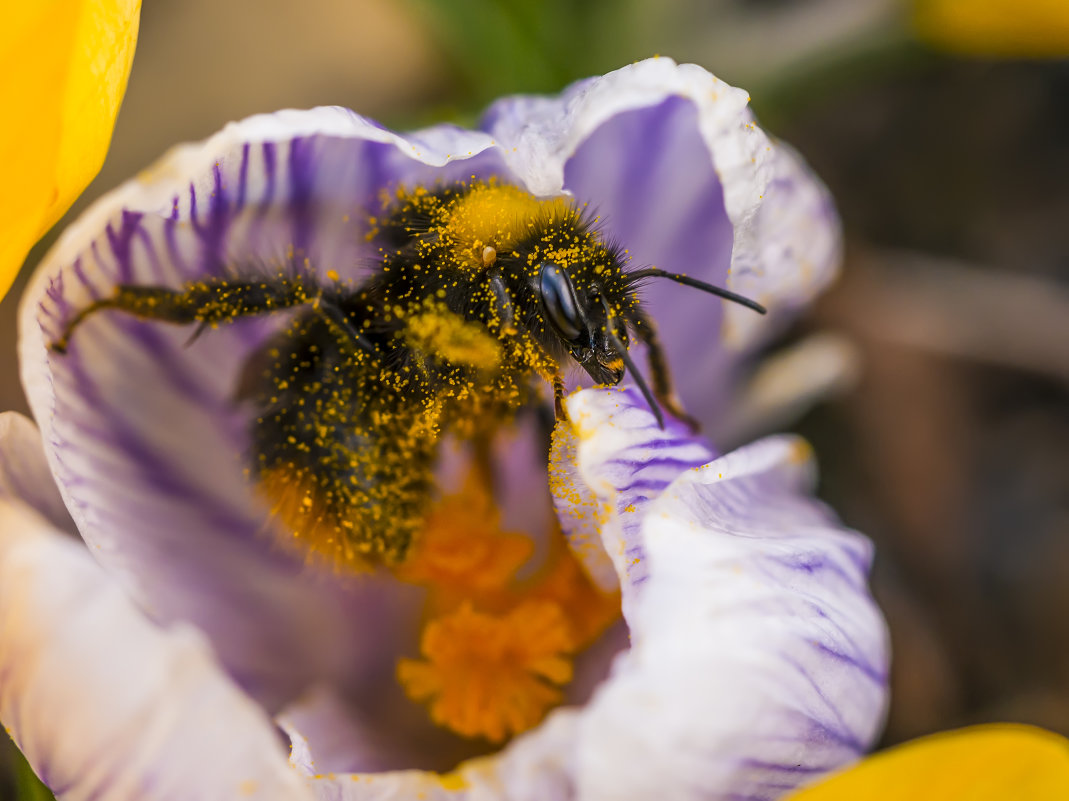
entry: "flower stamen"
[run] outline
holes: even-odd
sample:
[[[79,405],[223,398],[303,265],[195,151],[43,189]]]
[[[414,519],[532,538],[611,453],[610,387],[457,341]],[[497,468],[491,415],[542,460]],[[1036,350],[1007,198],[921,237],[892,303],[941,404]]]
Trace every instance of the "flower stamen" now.
[[[515,572],[530,558],[533,548],[531,541],[522,533],[502,531],[500,513],[487,489],[474,472],[469,475],[460,491],[441,499],[429,514],[416,546],[407,560],[397,569],[396,574],[401,580],[433,588],[436,594],[448,596],[439,600],[479,597],[485,604],[488,594],[499,592],[507,586]]]
[[[515,577],[535,550],[526,534],[502,531],[500,512],[488,488],[488,470],[472,470],[459,492],[442,498],[430,514],[409,558],[394,571],[398,578],[428,588],[427,619],[421,638],[422,659],[400,659],[397,671],[399,681],[411,700],[428,703],[432,721],[465,737],[482,737],[496,743],[537,725],[549,709],[562,701],[561,687],[572,679],[572,655],[598,638],[620,615],[619,593],[603,593],[592,583],[558,530],[553,530],[546,562],[525,579]]]
[[[425,660],[400,659],[397,677],[412,700],[430,702],[430,714],[435,723],[468,737],[483,737],[495,743],[531,728],[563,697],[559,687],[572,678],[572,665],[567,655],[573,642],[563,613],[555,603],[529,600],[502,617],[475,611],[468,602],[455,612],[431,622],[424,631],[420,648]]]

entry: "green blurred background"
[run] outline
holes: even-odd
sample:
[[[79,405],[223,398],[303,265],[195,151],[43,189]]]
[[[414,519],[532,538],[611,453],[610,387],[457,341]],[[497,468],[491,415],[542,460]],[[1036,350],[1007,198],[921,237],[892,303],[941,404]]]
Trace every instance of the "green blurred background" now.
[[[400,128],[444,120],[471,121],[486,102],[505,92],[555,92],[570,81],[655,54],[698,63],[748,91],[764,126],[799,149],[833,190],[846,226],[847,258],[841,281],[777,348],[814,331],[833,331],[854,343],[859,369],[843,376],[830,398],[782,423],[812,439],[822,466],[822,493],[848,523],[871,535],[879,548],[873,585],[890,621],[894,645],[893,698],[884,744],[973,722],[1017,719],[1069,734],[1069,419],[1069,60],[1029,58],[1029,47],[958,45],[963,50],[1011,51],[1012,58],[945,51],[917,40],[909,6],[896,0],[309,0],[158,1],[145,3],[133,71],[106,166],[64,221],[180,141],[204,138],[232,119],[279,108],[339,103]],[[21,286],[56,234],[52,233],[32,252],[15,288],[0,305],[0,409],[26,410],[15,362],[15,314]],[[40,799],[10,744],[0,743],[0,799]]]

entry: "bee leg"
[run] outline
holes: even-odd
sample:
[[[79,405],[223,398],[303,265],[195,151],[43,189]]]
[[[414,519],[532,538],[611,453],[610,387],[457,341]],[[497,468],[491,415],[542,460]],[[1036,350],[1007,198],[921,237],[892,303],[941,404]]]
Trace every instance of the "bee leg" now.
[[[564,405],[565,387],[563,378],[560,373],[555,373],[552,380],[554,392],[554,407],[556,419],[560,421],[565,421],[569,419]]]
[[[329,326],[340,342],[355,345],[361,350],[373,356],[376,352],[375,347],[354,325],[347,315],[336,305],[328,300],[324,300],[321,294],[316,296],[312,303],[313,309]]]
[[[638,310],[636,323],[633,327],[639,339],[647,346],[649,363],[654,393],[658,401],[668,412],[681,421],[687,424],[692,431],[697,432],[700,428],[700,423],[683,409],[681,402],[674,389],[667,360],[652,319]]]
[[[88,316],[104,309],[117,309],[141,319],[178,324],[200,323],[193,340],[206,328],[242,317],[263,314],[306,304],[312,301],[304,281],[284,277],[269,281],[234,281],[226,279],[216,279],[189,284],[184,290],[172,290],[164,287],[128,285],[119,285],[112,296],[98,300],[80,311],[67,323],[61,336],[51,344],[51,350],[65,354],[72,333]]]

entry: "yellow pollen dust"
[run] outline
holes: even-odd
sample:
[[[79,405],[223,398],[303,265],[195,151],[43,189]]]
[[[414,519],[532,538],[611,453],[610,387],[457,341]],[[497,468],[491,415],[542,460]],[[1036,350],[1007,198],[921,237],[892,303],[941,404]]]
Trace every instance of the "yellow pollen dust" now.
[[[521,238],[529,233],[536,220],[561,218],[575,214],[568,198],[540,199],[518,187],[491,181],[472,183],[468,192],[453,205],[439,232],[440,242],[453,252],[465,255],[469,269],[483,269],[486,265],[487,249],[492,249],[494,260],[499,252],[513,250]]]
[[[522,604],[506,615],[498,616],[477,612],[467,603],[456,611],[429,624],[424,631],[420,648],[425,660],[400,660],[397,676],[412,700],[429,702],[433,721],[467,737],[484,737],[494,743],[532,728],[563,697],[559,688],[573,677],[571,662],[565,655],[571,646],[568,628],[560,608],[552,603],[531,601]]]
[[[499,366],[501,361],[501,348],[497,340],[478,324],[466,320],[451,311],[443,304],[426,303],[424,311],[408,317],[405,333],[406,342],[417,352],[432,353],[437,357],[454,364],[470,366],[480,370],[492,370]]]

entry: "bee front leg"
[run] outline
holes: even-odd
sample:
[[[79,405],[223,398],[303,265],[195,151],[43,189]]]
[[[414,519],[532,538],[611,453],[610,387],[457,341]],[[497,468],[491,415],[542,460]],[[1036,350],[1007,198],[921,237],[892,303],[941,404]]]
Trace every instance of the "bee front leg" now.
[[[554,392],[554,408],[557,421],[568,421],[568,416],[564,406],[565,386],[563,376],[559,373],[555,373],[552,380]]]
[[[637,337],[647,346],[648,359],[654,392],[658,402],[672,415],[689,426],[692,431],[697,432],[700,428],[700,423],[685,411],[679,398],[674,389],[669,366],[662,346],[656,332],[655,325],[650,317],[638,310],[634,327]]]
[[[154,286],[119,285],[112,296],[95,301],[68,321],[60,337],[51,344],[51,349],[59,353],[65,353],[74,330],[90,315],[105,309],[117,309],[138,318],[176,324],[201,323],[193,338],[194,340],[205,328],[242,317],[268,313],[313,302],[304,281],[298,278],[281,277],[273,280],[243,281],[220,279],[191,283],[183,291]]]

